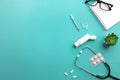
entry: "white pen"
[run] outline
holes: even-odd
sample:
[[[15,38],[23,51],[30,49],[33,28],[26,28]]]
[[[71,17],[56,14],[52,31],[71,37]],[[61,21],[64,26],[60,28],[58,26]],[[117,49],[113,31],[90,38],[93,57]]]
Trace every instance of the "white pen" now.
[[[73,16],[72,17],[72,13],[70,16],[74,24],[78,31],[80,31],[79,27],[76,22]]]

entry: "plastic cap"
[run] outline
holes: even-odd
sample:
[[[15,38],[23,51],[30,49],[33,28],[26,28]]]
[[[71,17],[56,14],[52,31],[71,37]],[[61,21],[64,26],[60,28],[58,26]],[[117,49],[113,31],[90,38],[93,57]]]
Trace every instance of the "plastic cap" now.
[[[80,46],[81,45],[77,42],[75,42],[74,45],[76,47]]]

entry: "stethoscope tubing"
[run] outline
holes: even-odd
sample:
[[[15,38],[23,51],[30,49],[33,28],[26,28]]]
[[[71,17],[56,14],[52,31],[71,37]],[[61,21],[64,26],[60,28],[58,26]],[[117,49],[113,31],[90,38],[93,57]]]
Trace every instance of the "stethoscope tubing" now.
[[[120,80],[120,79],[111,75],[111,69],[109,65],[108,66],[107,62],[103,61],[105,62],[102,62],[106,68],[107,70],[107,71],[106,75],[100,76],[102,75],[97,75],[83,68],[78,65],[77,66],[77,61],[80,56],[80,52],[75,59],[74,61],[74,65],[79,69],[83,70],[84,72],[88,73],[93,76],[100,79],[105,79],[109,77],[115,80]],[[90,50],[95,56],[96,54],[92,49],[88,47],[84,47],[82,50],[86,49],[86,48]]]

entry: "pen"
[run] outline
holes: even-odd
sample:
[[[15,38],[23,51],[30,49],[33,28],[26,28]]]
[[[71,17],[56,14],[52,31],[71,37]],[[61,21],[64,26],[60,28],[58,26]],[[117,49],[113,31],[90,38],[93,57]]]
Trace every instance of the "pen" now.
[[[74,18],[71,13],[70,17],[72,20],[74,24],[78,31],[80,31],[79,27]]]

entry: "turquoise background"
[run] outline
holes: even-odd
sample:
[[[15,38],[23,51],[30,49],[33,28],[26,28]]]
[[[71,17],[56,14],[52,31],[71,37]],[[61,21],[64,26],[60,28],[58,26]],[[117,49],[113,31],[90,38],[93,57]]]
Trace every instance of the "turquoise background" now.
[[[0,0],[0,80],[74,80],[70,77],[73,75],[77,75],[77,79],[75,80],[100,80],[78,69],[74,66],[73,62],[76,56],[82,48],[86,46],[90,46],[94,51],[102,53],[105,59],[109,64],[111,67],[112,75],[113,75],[120,78],[120,45],[120,41],[113,47],[105,48],[103,45],[103,41],[106,34],[106,33],[111,32],[115,32],[120,38],[120,24],[118,24],[113,27],[109,30],[106,31],[94,15],[90,10],[88,6],[84,4],[84,0],[30,0]],[[84,44],[78,48],[74,48],[73,45],[74,42],[81,37],[87,33],[91,34],[95,34],[98,38],[94,41],[90,41]],[[101,74],[106,71],[104,71],[104,66],[100,66],[102,67],[97,69],[94,68],[88,67],[86,65],[85,61],[89,59],[85,56],[89,56],[90,55],[83,54],[84,56],[80,58],[84,60],[80,60],[81,66],[83,66],[87,68],[87,69],[96,69],[93,71],[95,71]],[[77,31],[69,16],[71,14],[72,14],[76,20],[80,28],[80,32]],[[82,25],[82,20],[87,21],[89,26],[88,25],[88,30],[84,29]],[[74,73],[68,76],[69,77],[64,76],[63,72],[68,72],[72,69],[74,69]],[[105,80],[111,80],[109,78]]]

